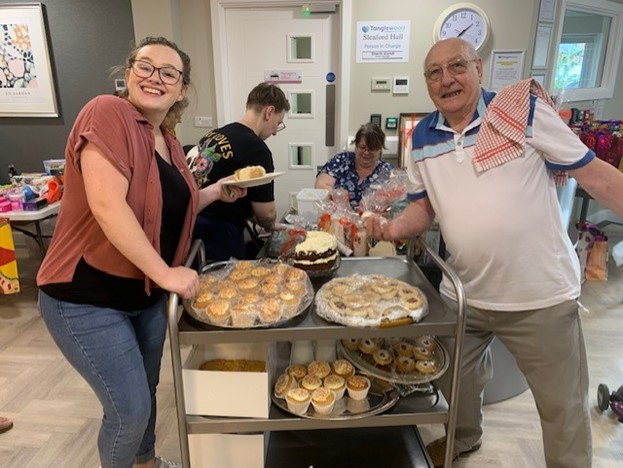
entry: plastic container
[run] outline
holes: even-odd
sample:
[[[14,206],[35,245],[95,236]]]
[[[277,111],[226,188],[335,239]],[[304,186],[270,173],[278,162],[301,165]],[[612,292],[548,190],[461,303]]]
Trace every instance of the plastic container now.
[[[321,207],[328,199],[329,191],[325,189],[320,189],[304,188],[297,195],[297,202],[298,214],[310,223],[316,224],[321,211]]]

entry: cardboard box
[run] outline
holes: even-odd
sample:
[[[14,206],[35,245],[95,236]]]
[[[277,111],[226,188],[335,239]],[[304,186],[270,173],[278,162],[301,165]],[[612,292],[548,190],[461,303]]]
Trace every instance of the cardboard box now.
[[[328,200],[329,191],[325,189],[318,189],[304,188],[297,195],[297,210],[299,215],[309,222],[314,224],[318,222],[318,218],[320,214],[320,208],[322,204]]]
[[[227,343],[222,344],[195,346],[182,369],[186,410],[186,414],[195,415],[268,418],[271,402],[272,383],[276,365],[276,343]],[[199,370],[202,363],[212,359],[238,359],[261,360],[267,363],[266,372],[232,372]]]
[[[256,434],[189,434],[189,447],[191,464],[191,468],[206,468],[210,467],[229,468],[264,468],[270,432]]]

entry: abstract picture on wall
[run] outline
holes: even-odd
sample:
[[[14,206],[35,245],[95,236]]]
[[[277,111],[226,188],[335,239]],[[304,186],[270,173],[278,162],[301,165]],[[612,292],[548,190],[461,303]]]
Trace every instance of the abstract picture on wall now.
[[[0,117],[58,117],[50,59],[48,52],[42,5],[38,3],[30,4],[14,4],[0,5]]]

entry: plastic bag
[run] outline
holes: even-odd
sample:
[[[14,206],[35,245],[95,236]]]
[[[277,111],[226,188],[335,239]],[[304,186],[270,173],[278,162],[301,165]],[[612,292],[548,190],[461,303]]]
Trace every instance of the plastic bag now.
[[[576,224],[579,235],[576,250],[579,258],[582,278],[588,280],[607,280],[608,252],[608,238],[605,233],[592,224],[588,223]]]

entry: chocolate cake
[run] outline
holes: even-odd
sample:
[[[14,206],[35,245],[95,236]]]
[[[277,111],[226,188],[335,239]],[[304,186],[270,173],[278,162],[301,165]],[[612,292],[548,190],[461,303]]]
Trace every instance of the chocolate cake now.
[[[304,270],[315,271],[330,270],[335,264],[338,257],[337,244],[335,236],[323,231],[308,231],[305,240],[297,245],[293,257],[294,262],[293,266]]]

